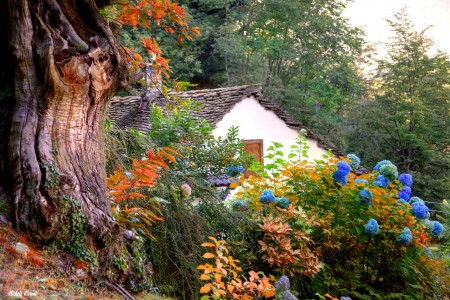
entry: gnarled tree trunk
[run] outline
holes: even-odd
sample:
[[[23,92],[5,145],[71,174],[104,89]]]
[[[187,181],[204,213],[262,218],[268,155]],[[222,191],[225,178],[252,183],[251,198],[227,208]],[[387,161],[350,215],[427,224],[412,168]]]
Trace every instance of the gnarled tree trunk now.
[[[112,219],[106,191],[103,140],[103,128],[108,95],[118,83],[119,77],[124,71],[118,47],[108,25],[100,15],[93,0],[6,0],[0,6],[5,24],[0,36],[2,60],[6,61],[0,65],[0,111],[2,115],[0,134],[3,143],[0,148],[1,184],[6,185],[12,196],[14,211],[13,220],[16,226],[42,242],[48,242],[56,238],[68,215],[76,209],[81,210],[85,218],[89,234],[101,243],[108,232],[117,232],[118,227]]]

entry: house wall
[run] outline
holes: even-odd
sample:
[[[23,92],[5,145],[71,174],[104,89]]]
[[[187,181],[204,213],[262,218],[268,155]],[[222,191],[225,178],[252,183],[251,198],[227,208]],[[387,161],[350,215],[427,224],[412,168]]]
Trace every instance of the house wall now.
[[[267,148],[275,141],[284,144],[285,160],[290,151],[289,146],[295,144],[295,140],[298,135],[298,130],[293,129],[288,127],[274,112],[267,110],[252,96],[243,100],[235,105],[230,112],[225,115],[222,120],[216,124],[216,129],[212,132],[216,137],[220,136],[225,137],[230,126],[239,126],[239,137],[242,139],[263,139],[264,156],[267,156]],[[309,159],[321,159],[322,155],[327,152],[323,149],[318,147],[317,141],[311,139],[307,139],[307,143],[310,148],[308,151]],[[265,164],[270,163],[266,158],[264,161]]]

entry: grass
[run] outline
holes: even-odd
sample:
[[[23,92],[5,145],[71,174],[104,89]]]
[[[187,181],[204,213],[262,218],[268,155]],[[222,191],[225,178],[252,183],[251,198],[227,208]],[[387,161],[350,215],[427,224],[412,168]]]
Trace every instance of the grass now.
[[[109,288],[105,283],[100,280],[93,279],[90,273],[90,265],[86,262],[77,260],[71,255],[57,250],[55,251],[39,247],[30,241],[23,235],[19,234],[7,225],[0,223],[0,299],[86,299],[123,299],[117,292]],[[158,300],[170,300],[153,294],[145,294],[134,295],[135,299]],[[26,244],[30,249],[25,255],[20,254],[15,251],[13,247],[18,242]],[[77,277],[77,273],[81,273],[80,269],[86,276]]]

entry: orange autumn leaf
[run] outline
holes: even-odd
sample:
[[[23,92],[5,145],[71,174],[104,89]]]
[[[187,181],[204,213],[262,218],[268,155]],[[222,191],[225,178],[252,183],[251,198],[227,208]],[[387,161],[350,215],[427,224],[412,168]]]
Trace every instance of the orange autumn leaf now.
[[[205,258],[213,258],[216,256],[214,254],[207,252],[208,253],[204,253],[202,257]]]
[[[200,293],[202,294],[206,294],[210,292],[212,285],[213,284],[209,283],[205,285],[200,288]]]

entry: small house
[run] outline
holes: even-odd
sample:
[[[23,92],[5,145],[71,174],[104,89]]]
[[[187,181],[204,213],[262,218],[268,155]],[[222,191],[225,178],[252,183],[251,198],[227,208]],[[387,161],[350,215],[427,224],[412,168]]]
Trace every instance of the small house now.
[[[202,110],[196,113],[196,117],[201,117],[215,127],[213,134],[217,136],[225,136],[231,126],[239,126],[239,137],[243,140],[247,153],[254,154],[259,161],[264,164],[270,161],[264,161],[267,149],[274,141],[283,144],[288,152],[288,147],[294,144],[300,130],[305,129],[307,134],[308,154],[310,159],[319,159],[330,149],[335,156],[345,155],[326,141],[312,132],[292,117],[262,93],[261,86],[257,85],[243,86],[189,91],[177,94],[181,98],[189,98],[199,103]],[[138,96],[130,96],[126,97],[114,97],[110,105],[109,114],[110,120],[120,128],[134,128],[140,131],[146,131],[150,129],[149,108],[142,105],[142,98]],[[166,102],[164,96],[159,94],[151,101],[161,104]]]

